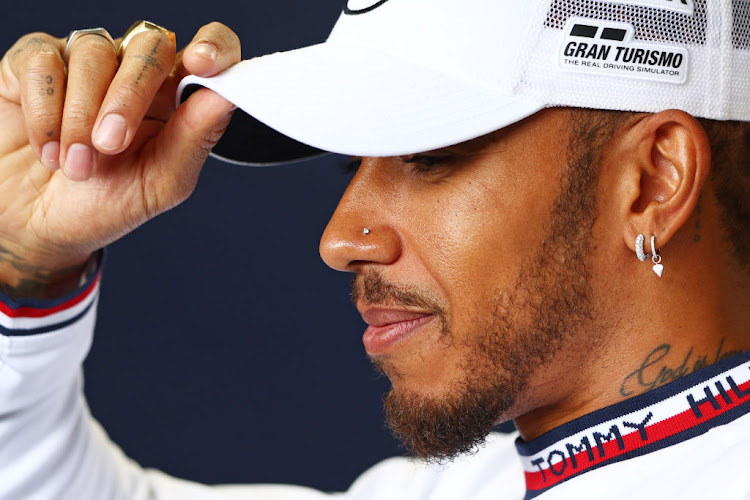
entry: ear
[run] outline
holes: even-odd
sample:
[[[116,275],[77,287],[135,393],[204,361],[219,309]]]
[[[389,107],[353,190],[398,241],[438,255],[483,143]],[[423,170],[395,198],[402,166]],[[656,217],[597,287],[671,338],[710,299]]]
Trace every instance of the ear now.
[[[619,134],[616,155],[618,163],[618,205],[623,225],[623,237],[627,246],[634,251],[636,235],[644,234],[646,238],[645,252],[654,252],[650,247],[650,236],[655,235],[657,249],[664,247],[689,218],[693,212],[710,169],[711,157],[710,145],[707,135],[698,121],[687,113],[677,110],[668,110],[654,114],[641,116],[638,120],[628,123]]]

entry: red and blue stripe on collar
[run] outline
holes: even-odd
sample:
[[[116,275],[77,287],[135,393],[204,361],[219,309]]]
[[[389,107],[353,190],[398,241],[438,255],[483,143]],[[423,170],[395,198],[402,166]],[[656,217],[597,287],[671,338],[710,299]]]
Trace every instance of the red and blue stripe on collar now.
[[[558,484],[605,465],[654,452],[704,433],[712,428],[732,421],[750,411],[750,350],[704,368],[647,393],[599,410],[558,427],[529,442],[518,439],[516,445],[524,467],[527,493],[526,499],[534,498]]]

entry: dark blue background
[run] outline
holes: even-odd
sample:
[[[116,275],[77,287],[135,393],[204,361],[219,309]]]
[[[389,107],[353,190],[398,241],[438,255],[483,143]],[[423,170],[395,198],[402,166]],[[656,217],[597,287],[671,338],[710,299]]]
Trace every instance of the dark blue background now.
[[[327,269],[318,256],[318,240],[348,180],[338,169],[341,158],[330,157],[301,164],[268,169],[232,166],[209,159],[194,195],[185,203],[111,246],[103,283],[95,343],[86,365],[86,392],[93,413],[128,454],[143,465],[202,482],[285,482],[303,484],[326,490],[344,490],[362,470],[389,455],[404,453],[383,427],[380,398],[389,384],[372,372],[360,340],[364,325],[348,299],[350,277]],[[205,1],[156,2],[143,0],[114,2],[68,0],[64,2],[45,0],[18,5],[24,9],[7,16],[0,31],[0,45],[5,51],[21,34],[40,30],[64,37],[71,29],[103,26],[119,37],[135,19],[146,18],[175,30],[182,48],[201,25],[217,19],[233,28],[243,41],[243,58],[323,41],[340,13],[343,0]]]

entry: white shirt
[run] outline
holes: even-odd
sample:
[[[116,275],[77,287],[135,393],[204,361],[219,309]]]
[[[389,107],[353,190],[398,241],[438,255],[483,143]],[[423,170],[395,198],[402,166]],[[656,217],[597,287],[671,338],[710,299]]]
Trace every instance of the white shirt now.
[[[13,301],[0,295],[0,500],[291,500],[320,499],[332,496],[346,500],[405,499],[453,500],[464,499],[488,500],[532,498],[552,499],[624,499],[675,498],[750,499],[750,375],[750,352],[715,364],[648,393],[581,417],[526,443],[514,435],[492,434],[484,447],[445,466],[432,466],[403,457],[386,460],[362,474],[347,492],[329,494],[298,486],[266,485],[207,486],[167,476],[155,470],[145,470],[125,456],[90,415],[82,391],[81,364],[91,346],[100,280],[98,275],[72,295],[58,301]]]

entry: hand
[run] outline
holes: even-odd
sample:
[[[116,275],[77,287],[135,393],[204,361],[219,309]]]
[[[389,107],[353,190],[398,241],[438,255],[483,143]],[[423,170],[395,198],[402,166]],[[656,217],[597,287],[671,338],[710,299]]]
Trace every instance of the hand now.
[[[199,90],[175,110],[174,100],[177,84],[186,74],[214,75],[242,59],[238,37],[226,26],[214,22],[200,29],[191,43],[178,54],[168,36],[152,30],[136,35],[129,43],[119,64],[115,50],[105,38],[91,34],[78,37],[70,46],[69,61],[64,61],[65,40],[39,33],[23,36],[0,60],[0,288],[12,296],[43,298],[71,291],[90,255],[153,217],[177,205],[192,193],[204,161],[230,121],[233,105],[208,89]]]

